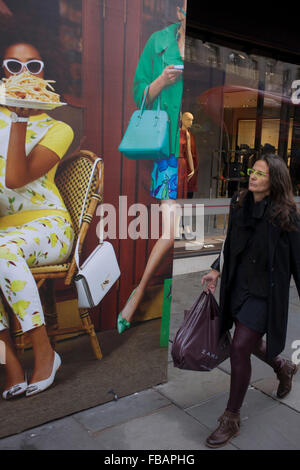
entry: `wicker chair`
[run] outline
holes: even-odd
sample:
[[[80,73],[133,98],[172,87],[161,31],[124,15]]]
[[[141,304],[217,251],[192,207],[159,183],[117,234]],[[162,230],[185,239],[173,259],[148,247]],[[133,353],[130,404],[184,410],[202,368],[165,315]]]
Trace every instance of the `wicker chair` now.
[[[82,325],[68,328],[59,328],[57,318],[54,283],[56,279],[63,279],[66,286],[70,285],[76,271],[76,265],[74,257],[74,249],[79,236],[79,253],[81,253],[85,238],[97,206],[103,199],[103,162],[99,161],[86,205],[82,226],[79,229],[79,222],[83,204],[94,161],[97,157],[94,153],[87,151],[81,151],[59,164],[56,178],[56,184],[72,219],[75,236],[73,247],[73,252],[69,260],[63,264],[30,268],[37,283],[44,309],[47,332],[54,348],[57,336],[84,332],[89,335],[94,353],[97,359],[102,359],[102,353],[88,309],[78,309]],[[22,331],[19,322],[13,314],[12,334],[18,353],[22,353],[26,345],[26,335]]]

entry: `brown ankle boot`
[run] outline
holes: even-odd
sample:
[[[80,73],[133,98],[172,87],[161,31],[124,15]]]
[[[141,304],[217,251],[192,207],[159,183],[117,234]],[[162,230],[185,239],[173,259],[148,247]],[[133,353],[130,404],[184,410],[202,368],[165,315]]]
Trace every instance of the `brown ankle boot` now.
[[[296,373],[298,369],[297,365],[290,361],[286,360],[283,366],[277,373],[277,377],[279,381],[279,385],[277,391],[277,396],[281,399],[288,395],[288,394],[291,390],[293,377]]]
[[[206,443],[207,447],[215,448],[223,446],[227,444],[231,439],[239,434],[240,426],[240,415],[226,410],[222,416],[218,420],[220,423],[219,427],[207,438]]]

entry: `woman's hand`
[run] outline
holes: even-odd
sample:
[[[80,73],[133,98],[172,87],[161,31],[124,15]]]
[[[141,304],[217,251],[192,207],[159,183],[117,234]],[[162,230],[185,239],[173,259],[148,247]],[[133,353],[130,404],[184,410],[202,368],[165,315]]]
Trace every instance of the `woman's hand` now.
[[[203,286],[205,282],[206,284],[206,292],[210,291],[213,295],[214,294],[217,284],[218,278],[220,277],[220,273],[218,271],[212,270],[208,273],[208,274],[203,276],[201,280],[201,285]]]
[[[187,158],[189,166],[190,172],[187,176],[187,181],[191,181],[189,180],[194,176],[195,172],[194,165],[193,157],[191,151],[191,139],[190,134],[188,130],[186,130],[187,149]]]
[[[182,71],[180,70],[174,69],[174,65],[170,65],[165,68],[160,76],[163,84],[163,87],[166,87],[171,85],[174,84],[182,73]]]
[[[188,175],[187,178],[188,181],[190,181],[190,179],[194,176],[195,172],[193,169]]]
[[[160,76],[151,83],[149,90],[147,103],[149,104],[153,102],[161,92],[166,87],[174,84],[182,73],[182,70],[174,69],[174,65],[171,65],[166,67],[165,68]]]

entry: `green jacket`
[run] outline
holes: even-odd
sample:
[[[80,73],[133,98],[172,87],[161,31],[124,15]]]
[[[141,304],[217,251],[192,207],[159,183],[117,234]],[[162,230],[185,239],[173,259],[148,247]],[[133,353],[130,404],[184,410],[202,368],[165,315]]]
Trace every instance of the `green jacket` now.
[[[136,104],[139,108],[142,102],[143,96],[146,86],[151,84],[154,80],[160,76],[166,66],[184,64],[180,54],[177,41],[177,33],[181,23],[176,23],[160,31],[153,33],[147,42],[139,60],[136,71],[133,84],[133,96]],[[168,113],[170,121],[170,152],[178,158],[179,148],[180,126],[180,115],[183,86],[183,80],[181,76],[176,83],[163,89],[161,93],[161,109]],[[152,109],[157,109],[158,103],[158,97],[153,103]]]

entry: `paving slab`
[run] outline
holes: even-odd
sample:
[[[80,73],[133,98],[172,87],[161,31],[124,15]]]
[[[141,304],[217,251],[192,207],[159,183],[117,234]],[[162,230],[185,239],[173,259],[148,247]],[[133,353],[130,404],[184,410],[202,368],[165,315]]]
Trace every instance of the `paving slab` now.
[[[249,387],[241,413],[241,434],[231,441],[232,445],[241,450],[295,450],[300,448],[300,414],[261,393]],[[200,423],[206,426],[211,433],[218,425],[217,419],[223,413],[227,403],[228,396],[224,394],[216,397],[203,404],[187,409],[186,412],[198,419]]]
[[[101,449],[108,450],[204,450],[208,450],[204,443],[207,436],[207,429],[196,420],[175,406],[171,405],[145,417],[135,419],[123,424],[94,435],[95,440]],[[234,450],[234,446],[230,446],[227,450]]]
[[[0,450],[78,450],[98,450],[99,446],[90,435],[76,420],[71,417],[67,417],[32,429],[0,440]]]
[[[94,432],[100,431],[113,426],[126,422],[135,418],[141,417],[171,404],[169,400],[159,393],[152,389],[149,389],[123,398],[119,400],[108,403],[73,415],[73,418],[77,421],[87,430]]]
[[[297,289],[295,285],[292,280],[290,286],[289,297],[291,301],[293,301],[295,300],[299,302],[299,295]]]
[[[300,450],[300,413],[296,412],[284,405],[280,404],[258,415],[251,417],[242,423],[241,432],[239,436],[234,440],[234,444],[241,450]]]
[[[299,297],[297,293],[297,298],[290,298],[290,303],[289,301],[290,309],[298,315],[300,314],[300,310]],[[299,316],[298,317],[299,319]]]
[[[217,419],[223,414],[227,404],[229,396],[229,393],[224,393],[205,402],[184,410],[198,420],[212,432],[218,425]],[[241,422],[247,421],[251,417],[258,415],[276,406],[280,406],[278,402],[256,390],[252,387],[249,387],[241,411]]]
[[[171,343],[174,339],[178,330],[182,324],[184,319],[184,313],[182,312],[172,312],[170,322],[169,340]]]
[[[286,340],[285,348],[281,355],[286,358],[290,360],[294,360],[296,352],[298,363],[300,363],[300,307],[294,305],[290,302],[289,309],[289,313],[287,333]]]
[[[299,325],[300,315],[300,307],[299,302],[295,303],[294,302],[290,302],[289,305],[289,311],[288,322],[288,326],[291,325],[296,326],[294,325]]]
[[[168,373],[168,382],[164,384],[154,387],[157,390],[174,403],[184,409],[199,403],[204,400],[208,400],[211,397],[229,390],[230,382],[230,376],[217,368],[209,372],[200,372],[177,369],[171,364],[169,364]]]
[[[269,379],[271,378],[261,380],[253,384],[255,388],[279,401],[284,404],[300,413],[300,371],[294,376],[292,390],[284,399],[280,400],[276,395],[278,384],[279,383],[277,379]]]

